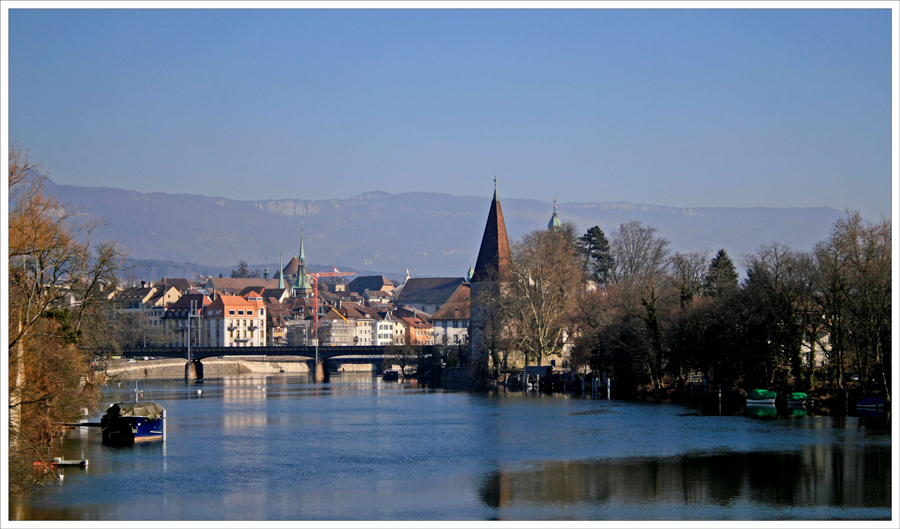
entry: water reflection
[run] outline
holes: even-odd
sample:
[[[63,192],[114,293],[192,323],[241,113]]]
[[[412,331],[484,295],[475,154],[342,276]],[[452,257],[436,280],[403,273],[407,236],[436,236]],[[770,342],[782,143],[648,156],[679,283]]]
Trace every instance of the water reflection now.
[[[144,381],[141,385],[169,410],[168,442],[108,448],[86,431],[75,431],[59,443],[60,454],[72,460],[83,454],[91,461],[89,469],[68,471],[64,486],[47,487],[31,498],[10,503],[12,519],[203,520],[266,520],[607,519],[669,519],[876,518],[890,516],[890,417],[827,417],[812,411],[796,417],[782,407],[758,421],[742,404],[725,415],[674,405],[582,399],[531,392],[470,393],[435,390],[404,383],[386,383],[371,375],[346,373],[318,383],[303,375],[249,376],[206,380],[202,385],[171,381]]]
[[[760,418],[773,418],[777,417],[777,410],[775,405],[752,405],[748,404],[746,407],[746,414],[753,417]]]
[[[742,503],[775,506],[823,507],[839,509],[849,507],[872,508],[891,508],[890,479],[891,452],[889,447],[863,452],[826,445],[805,447],[792,453],[767,453],[763,452],[708,455],[699,454],[670,458],[651,458],[598,461],[570,461],[545,463],[529,468],[503,468],[485,474],[479,493],[485,506],[501,510],[514,507],[590,504],[595,507],[654,504],[735,506]]]

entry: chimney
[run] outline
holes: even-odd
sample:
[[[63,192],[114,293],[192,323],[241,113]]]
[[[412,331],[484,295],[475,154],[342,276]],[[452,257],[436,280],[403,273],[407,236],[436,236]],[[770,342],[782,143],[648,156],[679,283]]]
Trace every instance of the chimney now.
[[[146,288],[146,282],[142,280],[141,283],[141,289]]]

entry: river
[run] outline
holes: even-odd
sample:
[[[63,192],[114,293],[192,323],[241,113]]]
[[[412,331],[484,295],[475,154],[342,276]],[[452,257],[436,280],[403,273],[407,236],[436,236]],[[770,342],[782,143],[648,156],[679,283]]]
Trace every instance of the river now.
[[[370,374],[333,374],[328,383],[312,383],[307,376],[238,376],[189,384],[178,380],[146,380],[139,383],[145,400],[158,402],[168,410],[167,440],[120,448],[101,445],[99,429],[77,428],[58,443],[57,448],[66,459],[88,458],[88,469],[65,469],[63,483],[50,485],[27,497],[10,500],[11,520],[727,520],[891,520],[891,430],[884,417],[832,417],[803,414],[757,417],[741,409],[730,415],[706,414],[687,406],[516,392],[471,393],[420,388],[412,384],[384,382]],[[106,401],[131,400],[130,385],[110,388]]]

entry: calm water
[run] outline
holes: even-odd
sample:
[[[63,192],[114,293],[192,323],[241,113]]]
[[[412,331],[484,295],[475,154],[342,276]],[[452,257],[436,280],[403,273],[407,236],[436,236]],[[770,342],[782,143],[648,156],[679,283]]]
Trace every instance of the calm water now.
[[[188,385],[181,381],[142,381],[144,399],[161,403],[169,411],[168,441],[121,448],[102,446],[97,428],[73,433],[58,446],[65,458],[89,458],[89,469],[66,469],[63,485],[49,485],[27,499],[10,502],[11,519],[114,520],[417,520],[508,519],[516,520],[811,519],[891,519],[891,434],[883,418],[800,416],[704,415],[689,407],[518,393],[477,394],[424,389],[358,375],[333,376],[329,384],[313,384],[305,377],[237,377]],[[110,390],[107,401],[130,399],[124,383],[120,394]]]

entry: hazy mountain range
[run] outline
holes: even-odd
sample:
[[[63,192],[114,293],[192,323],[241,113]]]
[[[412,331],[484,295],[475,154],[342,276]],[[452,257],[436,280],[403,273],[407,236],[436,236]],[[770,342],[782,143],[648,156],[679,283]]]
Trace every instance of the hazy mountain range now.
[[[335,266],[365,273],[379,273],[402,278],[407,268],[413,277],[462,276],[476,259],[491,198],[430,193],[397,193],[373,192],[346,199],[318,200],[289,199],[241,200],[184,194],[144,193],[121,189],[60,185],[48,180],[45,189],[90,219],[104,219],[97,235],[102,239],[115,239],[128,248],[132,259],[162,261],[137,279],[187,276],[187,270],[207,274],[227,273],[240,260],[275,271],[282,251],[284,263],[299,252],[301,225],[304,229],[306,259],[313,268]],[[563,222],[574,221],[580,233],[597,224],[609,238],[619,225],[633,219],[654,227],[670,241],[671,251],[717,250],[723,247],[736,263],[765,243],[783,242],[798,250],[810,250],[816,242],[825,239],[842,211],[825,207],[766,208],[679,208],[618,202],[614,203],[559,203],[557,212]],[[507,198],[501,194],[500,199],[510,242],[535,229],[545,229],[554,209],[552,202]],[[197,263],[186,267],[179,263]]]

